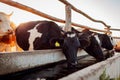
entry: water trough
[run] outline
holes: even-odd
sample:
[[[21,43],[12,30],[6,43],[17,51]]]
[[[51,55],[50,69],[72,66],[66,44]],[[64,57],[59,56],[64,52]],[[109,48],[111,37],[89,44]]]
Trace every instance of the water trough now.
[[[55,49],[51,50],[42,50],[30,51],[18,52],[8,53],[10,52],[6,53],[0,53],[0,75],[8,74],[11,73],[20,71],[36,67],[50,63],[59,62],[57,61],[65,60],[65,58],[61,50],[59,49]],[[78,52],[78,56],[87,54],[82,50],[79,50]]]

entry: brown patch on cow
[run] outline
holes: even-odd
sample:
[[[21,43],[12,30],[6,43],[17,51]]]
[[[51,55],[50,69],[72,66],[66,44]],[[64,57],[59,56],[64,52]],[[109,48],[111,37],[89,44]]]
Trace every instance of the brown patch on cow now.
[[[9,44],[13,41],[15,41],[15,36],[11,34],[9,35],[7,35],[0,37],[0,42],[4,43]]]

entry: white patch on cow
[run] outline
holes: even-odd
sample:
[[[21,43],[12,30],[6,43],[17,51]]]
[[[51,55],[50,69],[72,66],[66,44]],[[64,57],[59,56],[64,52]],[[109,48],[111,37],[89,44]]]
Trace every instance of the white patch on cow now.
[[[110,36],[109,37],[111,42],[113,46],[117,45],[114,39]]]
[[[108,50],[106,49],[102,47],[101,46],[102,51]]]
[[[94,36],[97,41],[100,46],[101,44],[101,42],[98,36],[99,35],[94,35]]]
[[[76,36],[76,34],[67,34],[67,38],[68,37],[72,38]]]
[[[41,24],[39,22],[36,26],[35,24],[35,27],[27,32],[30,32],[29,41],[30,47],[29,45],[29,50],[33,50],[34,46],[33,48],[33,43],[35,39],[35,38],[43,36],[42,35],[42,33],[39,33],[36,28]]]

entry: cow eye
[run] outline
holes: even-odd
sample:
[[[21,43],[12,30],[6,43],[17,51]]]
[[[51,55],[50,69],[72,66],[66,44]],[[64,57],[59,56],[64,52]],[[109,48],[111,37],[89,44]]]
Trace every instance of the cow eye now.
[[[3,21],[1,20],[0,20],[1,23]]]
[[[109,37],[112,41],[113,38],[110,36]]]
[[[113,40],[112,36],[111,39],[112,40]]]

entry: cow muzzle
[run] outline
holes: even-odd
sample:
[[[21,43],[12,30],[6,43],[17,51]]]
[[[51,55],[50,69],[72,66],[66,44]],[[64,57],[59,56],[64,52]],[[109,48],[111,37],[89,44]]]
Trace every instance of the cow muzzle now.
[[[8,30],[7,34],[13,34],[13,30],[9,29]]]
[[[0,35],[0,37],[12,35],[14,34],[14,31],[13,30],[9,30],[6,32],[2,32],[1,30]]]

